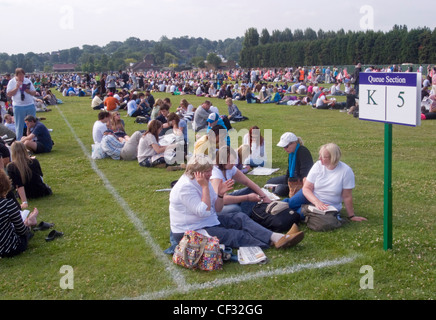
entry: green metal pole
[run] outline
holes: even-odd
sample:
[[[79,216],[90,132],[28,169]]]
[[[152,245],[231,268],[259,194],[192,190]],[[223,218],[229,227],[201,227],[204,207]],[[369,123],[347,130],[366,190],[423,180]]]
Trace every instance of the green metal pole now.
[[[384,250],[392,249],[392,124],[385,123],[385,143],[384,184]]]

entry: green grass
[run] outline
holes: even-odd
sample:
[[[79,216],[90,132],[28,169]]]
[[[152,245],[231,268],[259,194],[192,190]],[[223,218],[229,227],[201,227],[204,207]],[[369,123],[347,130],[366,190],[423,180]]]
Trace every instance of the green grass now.
[[[162,169],[141,168],[136,161],[129,162],[106,159],[95,161],[98,167],[128,206],[157,246],[158,254],[110,192],[95,171],[64,119],[68,121],[77,136],[90,154],[92,141],[92,127],[98,113],[90,108],[91,98],[62,97],[64,103],[45,115],[44,123],[51,129],[55,144],[52,154],[38,155],[46,181],[54,190],[52,197],[30,201],[30,206],[37,206],[40,212],[39,220],[56,223],[56,230],[64,232],[64,237],[51,242],[44,242],[48,231],[36,232],[26,252],[14,258],[0,260],[0,299],[115,299],[130,298],[162,292],[169,292],[156,297],[167,299],[435,299],[435,205],[436,175],[434,170],[436,121],[424,121],[420,127],[413,128],[395,125],[393,133],[393,250],[383,251],[383,202],[384,124],[358,120],[347,114],[329,110],[314,110],[309,106],[286,106],[237,103],[242,112],[250,120],[233,125],[237,130],[257,125],[262,129],[272,129],[272,151],[273,167],[282,169],[276,175],[286,172],[287,156],[283,150],[275,146],[283,132],[291,131],[301,137],[316,160],[319,146],[328,142],[335,142],[342,148],[342,160],[353,168],[356,176],[356,187],[353,193],[356,214],[367,217],[367,222],[346,224],[343,228],[325,233],[316,233],[302,226],[306,238],[297,246],[284,251],[266,250],[269,264],[243,266],[236,263],[225,263],[223,270],[208,273],[183,269],[172,264],[170,256],[163,256],[159,252],[169,247],[168,193],[154,190],[169,187],[171,181],[178,179],[182,172],[168,172]],[[269,276],[221,285],[213,285],[187,292],[179,291],[171,274],[178,271],[184,278],[187,285],[219,283],[225,279],[257,274],[262,271],[270,272]],[[339,259],[345,257],[352,258],[351,262],[336,266],[298,271],[277,275],[274,271],[294,266]],[[74,290],[62,290],[59,285],[62,275],[59,271],[64,264],[74,268]],[[370,265],[374,271],[374,289],[360,289],[360,267]],[[147,126],[133,123],[133,119],[124,117],[128,134]],[[213,104],[225,115],[228,109],[223,100],[212,99]],[[205,100],[191,96],[185,96],[195,107]],[[263,185],[269,177],[251,177],[258,185]],[[170,96],[175,109],[182,97]],[[155,98],[164,98],[166,94],[154,93]]]

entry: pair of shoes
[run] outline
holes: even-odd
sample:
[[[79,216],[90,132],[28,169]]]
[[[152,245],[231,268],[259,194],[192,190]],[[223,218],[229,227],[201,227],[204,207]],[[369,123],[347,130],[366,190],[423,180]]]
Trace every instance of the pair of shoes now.
[[[298,226],[295,223],[291,228],[279,241],[274,244],[277,249],[281,249],[294,246],[296,245],[303,240],[304,236],[304,232],[299,230]]]
[[[58,237],[62,237],[63,235],[63,233],[56,230],[52,230],[48,235],[45,240],[48,241],[46,242],[52,241],[56,238]]]
[[[33,227],[33,231],[41,231],[49,229],[53,227],[54,227],[54,223],[49,223],[42,221],[34,228]]]

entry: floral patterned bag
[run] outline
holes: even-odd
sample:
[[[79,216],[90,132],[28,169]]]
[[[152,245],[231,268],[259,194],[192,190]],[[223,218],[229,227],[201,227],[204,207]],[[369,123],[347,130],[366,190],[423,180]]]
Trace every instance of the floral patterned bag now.
[[[189,269],[200,269],[206,271],[210,271],[222,269],[223,262],[222,257],[222,253],[219,245],[219,241],[217,237],[209,237],[192,230],[186,232],[176,248],[173,257],[173,262]]]

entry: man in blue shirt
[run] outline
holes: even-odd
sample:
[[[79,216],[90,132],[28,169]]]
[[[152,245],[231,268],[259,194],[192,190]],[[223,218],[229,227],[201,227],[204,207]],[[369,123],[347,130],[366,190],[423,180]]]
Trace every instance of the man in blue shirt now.
[[[31,152],[38,153],[46,153],[52,151],[53,142],[50,133],[44,124],[39,121],[32,115],[27,115],[24,120],[26,124],[27,128],[27,135],[22,137],[21,140],[24,144]]]

